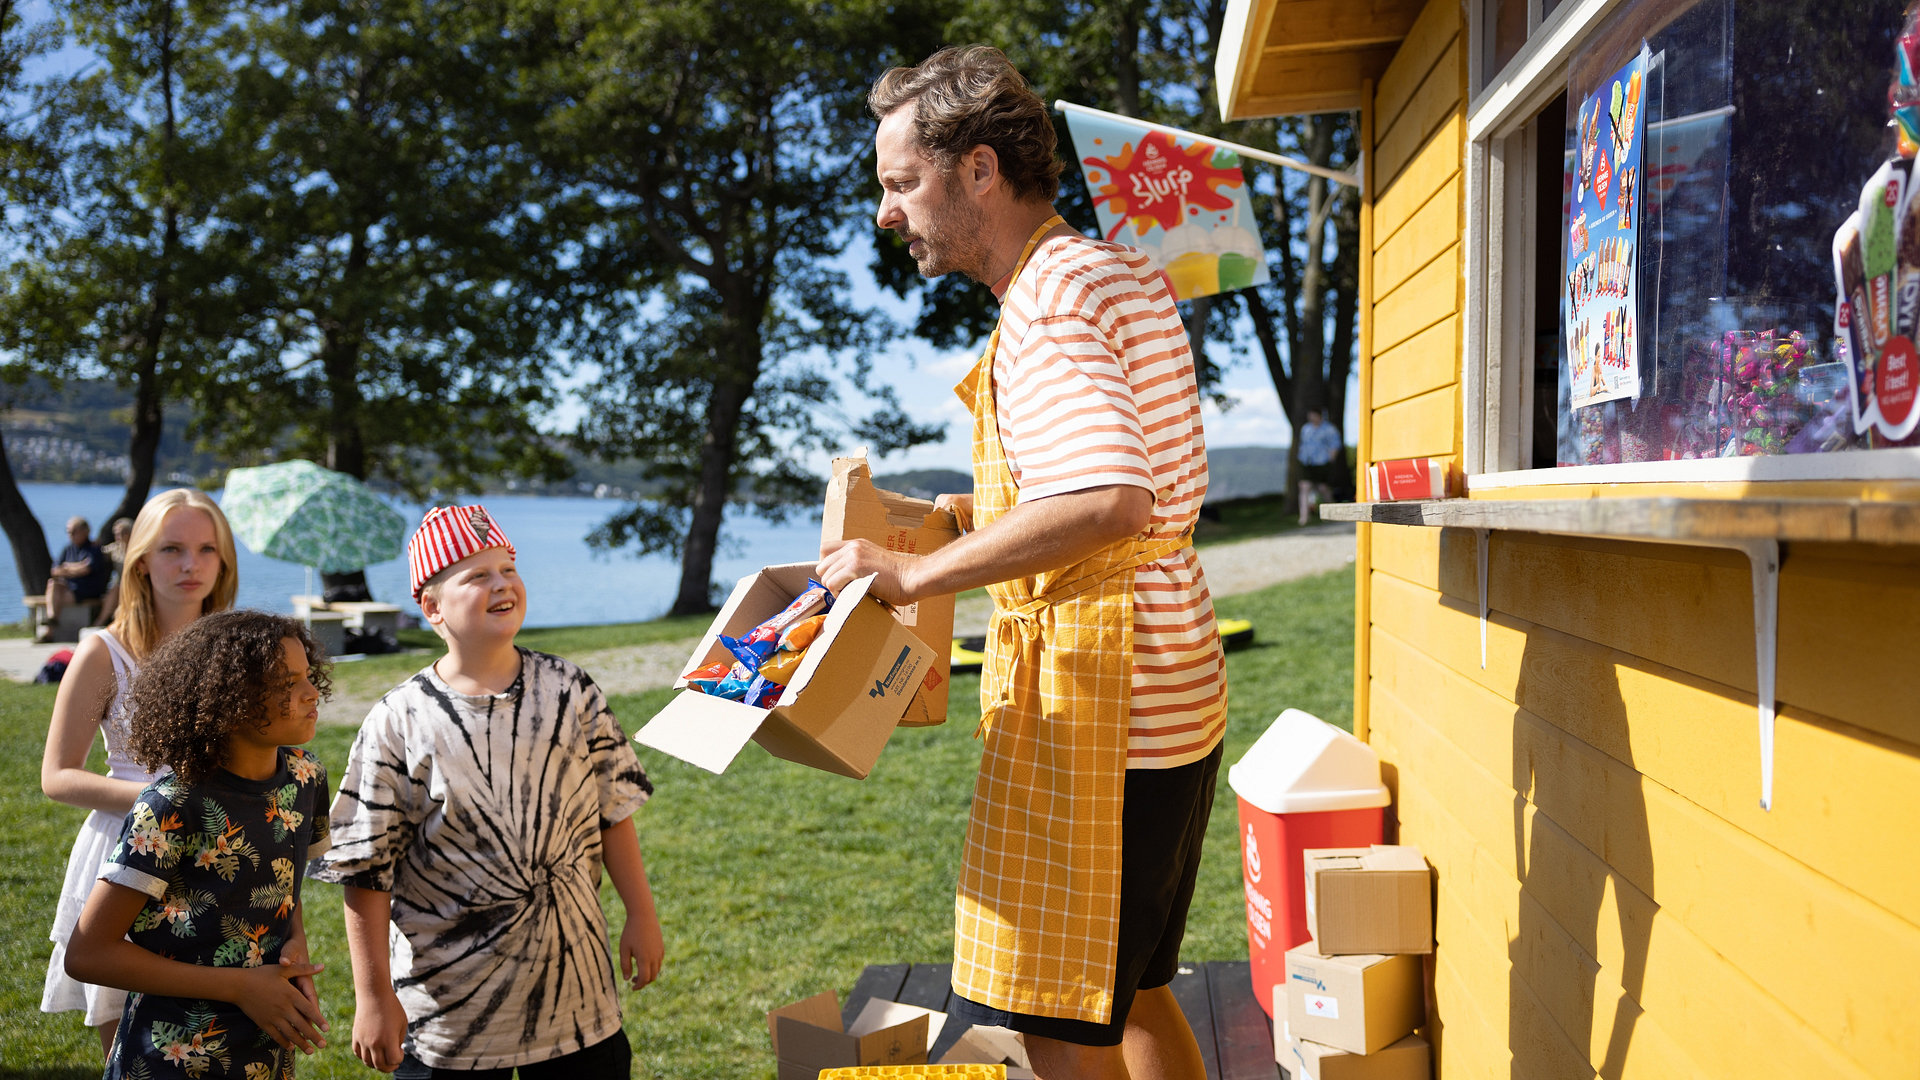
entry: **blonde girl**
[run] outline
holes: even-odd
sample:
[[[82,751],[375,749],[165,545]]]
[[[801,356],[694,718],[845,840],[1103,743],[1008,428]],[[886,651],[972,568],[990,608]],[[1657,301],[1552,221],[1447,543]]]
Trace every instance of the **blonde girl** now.
[[[75,981],[64,972],[67,944],[103,862],[118,839],[123,818],[154,774],[129,757],[128,697],[140,664],[164,640],[202,615],[230,608],[238,586],[233,538],[225,517],[214,500],[197,490],[175,489],[153,497],[136,517],[124,557],[120,602],[112,625],[80,642],[58,689],[42,764],[41,782],[44,793],[56,801],[91,810],[74,843],[50,935],[54,947],[44,986],[41,1008],[45,1012],[83,1011],[86,1023],[98,1031],[104,1055],[110,1047],[127,999],[125,991]],[[105,742],[108,770],[104,775],[86,770],[85,761],[97,733]]]

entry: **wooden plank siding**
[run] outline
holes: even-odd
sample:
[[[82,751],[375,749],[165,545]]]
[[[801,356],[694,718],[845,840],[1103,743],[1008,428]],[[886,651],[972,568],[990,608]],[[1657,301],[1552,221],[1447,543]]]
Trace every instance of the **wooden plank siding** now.
[[[1456,530],[1374,527],[1370,704],[1372,741],[1394,768],[1401,839],[1421,845],[1440,871],[1442,927],[1452,895],[1474,912],[1503,912],[1496,939],[1463,938],[1470,951],[1489,950],[1554,1013],[1576,1047],[1589,1027],[1610,1033],[1586,1048],[1594,1071],[1617,1076],[1609,1056],[1653,1054],[1646,1076],[1690,1074],[1642,1039],[1684,1044],[1704,1076],[1778,1070],[1797,1058],[1818,1075],[1904,1076],[1920,1058],[1920,1033],[1900,1019],[1920,995],[1920,873],[1907,858],[1920,817],[1920,746],[1883,732],[1912,723],[1896,709],[1827,716],[1782,692],[1774,811],[1760,811],[1751,672],[1751,616],[1744,569],[1692,549],[1492,534],[1486,669],[1480,667],[1473,537]],[[1834,545],[1784,562],[1781,594],[1825,599],[1803,605],[1818,636],[1823,610],[1829,641],[1855,610],[1832,594],[1854,578],[1860,591],[1886,590],[1891,606],[1920,599],[1920,569],[1898,558],[1849,567]],[[1826,708],[1849,704],[1816,669],[1839,662],[1829,651],[1781,649],[1780,662]],[[1676,620],[1648,618],[1644,583],[1727,573],[1742,581],[1696,581]],[[1640,1013],[1624,1046],[1613,1035],[1621,1009]],[[1591,983],[1602,988],[1569,1000],[1569,988]],[[1655,1007],[1662,999],[1683,1012],[1684,1022]],[[1594,630],[1563,614],[1582,607]]]
[[[1362,524],[1356,585],[1356,729],[1377,749],[1393,800],[1389,840],[1418,845],[1435,868],[1437,951],[1427,967],[1439,1080],[1585,1077],[1920,1077],[1920,1028],[1909,1017],[1920,996],[1920,653],[1920,547],[1799,542],[1784,545],[1779,584],[1773,810],[1761,810],[1752,574],[1744,555],[1703,547],[1493,531],[1489,538],[1486,661],[1482,666],[1476,538],[1470,530]],[[1360,460],[1432,455],[1457,461],[1464,432],[1460,375],[1465,308],[1465,58],[1471,51],[1459,0],[1431,0],[1371,92],[1361,124],[1369,170],[1362,319]],[[1729,494],[1914,499],[1911,481],[1770,485]]]

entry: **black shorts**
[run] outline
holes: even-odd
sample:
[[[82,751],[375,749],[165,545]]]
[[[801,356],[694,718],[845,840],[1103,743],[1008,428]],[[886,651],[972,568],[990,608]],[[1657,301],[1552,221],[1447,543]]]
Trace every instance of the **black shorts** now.
[[[632,1057],[630,1043],[623,1030],[599,1043],[546,1061],[521,1065],[517,1069],[519,1080],[625,1080],[631,1075]],[[426,1065],[408,1053],[393,1074],[396,1080],[508,1080],[516,1071],[514,1067],[473,1070],[437,1069]]]
[[[1122,832],[1122,875],[1112,1012],[1107,1024],[1007,1012],[954,995],[949,1013],[964,1024],[995,1026],[1078,1045],[1109,1046],[1120,1044],[1135,992],[1168,985],[1176,973],[1223,752],[1218,745],[1205,759],[1170,769],[1129,769],[1125,778]]]
[[[1323,483],[1338,490],[1343,479],[1344,471],[1343,462],[1336,461],[1317,465],[1301,464],[1300,471],[1301,479],[1306,482]]]

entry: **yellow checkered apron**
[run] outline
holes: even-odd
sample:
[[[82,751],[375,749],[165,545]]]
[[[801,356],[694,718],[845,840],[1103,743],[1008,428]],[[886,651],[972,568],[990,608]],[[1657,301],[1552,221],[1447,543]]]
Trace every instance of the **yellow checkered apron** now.
[[[982,670],[982,730],[985,741],[966,837],[957,891],[953,989],[968,999],[1002,1010],[1105,1024],[1111,1015],[1120,891],[1122,810],[1131,696],[1134,568],[1178,552],[1190,540],[1185,534],[1115,543],[1073,566],[988,587],[995,607]],[[994,402],[993,361],[999,338],[997,327],[983,357],[956,390],[973,414],[974,528],[982,527],[1014,508],[1018,494],[999,436]],[[1060,219],[1043,224],[1020,257],[1020,270],[1040,237]]]

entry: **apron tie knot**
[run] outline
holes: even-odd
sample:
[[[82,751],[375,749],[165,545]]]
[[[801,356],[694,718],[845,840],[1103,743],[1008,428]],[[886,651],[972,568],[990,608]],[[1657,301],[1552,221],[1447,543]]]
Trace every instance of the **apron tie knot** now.
[[[1045,599],[1036,599],[1017,608],[995,611],[992,618],[993,633],[1005,656],[1015,656],[1025,651],[1024,647],[1037,642],[1040,635],[1038,613],[1046,604]],[[1014,703],[1014,686],[1019,664],[1007,663],[1002,666],[1001,676],[994,690],[994,696],[982,713],[981,720],[974,734],[975,738],[983,738],[1000,712]]]

